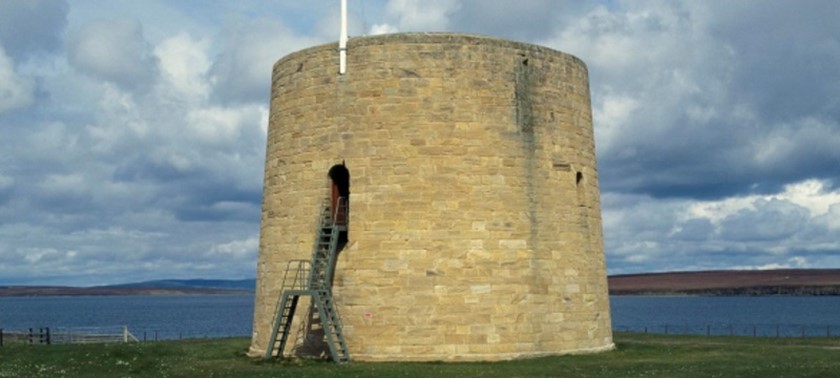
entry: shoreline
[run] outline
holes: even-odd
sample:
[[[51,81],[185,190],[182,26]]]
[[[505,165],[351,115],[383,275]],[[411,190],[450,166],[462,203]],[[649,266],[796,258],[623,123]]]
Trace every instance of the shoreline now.
[[[610,295],[681,296],[840,296],[840,269],[781,269],[777,270],[747,271],[708,271],[652,273],[617,275],[608,277]]]
[[[0,298],[7,297],[41,297],[64,296],[170,296],[185,295],[224,295],[253,294],[254,292],[250,290],[218,289],[204,288],[108,288],[96,287],[92,288],[58,287],[18,286],[7,286],[5,287],[0,287]]]

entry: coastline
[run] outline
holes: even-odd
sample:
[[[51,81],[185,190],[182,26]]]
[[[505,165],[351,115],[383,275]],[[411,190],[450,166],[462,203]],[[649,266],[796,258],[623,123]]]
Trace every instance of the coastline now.
[[[781,269],[777,270],[745,271],[708,271],[651,273],[616,275],[608,277],[610,295],[683,296],[840,296],[840,269]]]
[[[242,294],[254,294],[251,290],[224,289],[202,288],[154,288],[132,287],[93,287],[89,288],[67,287],[37,286],[0,286],[0,298],[5,297],[35,297],[58,296],[148,296],[181,295],[219,295]]]

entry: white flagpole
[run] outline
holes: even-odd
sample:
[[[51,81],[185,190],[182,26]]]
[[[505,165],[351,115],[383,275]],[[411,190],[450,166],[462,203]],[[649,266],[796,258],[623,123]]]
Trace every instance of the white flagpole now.
[[[346,65],[347,35],[347,0],[341,0],[341,23],[340,27],[339,50],[339,57],[340,61],[339,74],[344,75],[346,72]]]

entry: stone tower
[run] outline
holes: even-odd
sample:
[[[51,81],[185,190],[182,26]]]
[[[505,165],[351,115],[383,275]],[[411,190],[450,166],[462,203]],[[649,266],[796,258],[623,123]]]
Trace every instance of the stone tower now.
[[[266,161],[258,275],[251,353],[261,355],[266,348],[287,260],[310,258],[320,203],[330,196],[329,169],[343,162],[349,173],[350,207],[347,239],[336,265],[333,290],[351,357],[356,360],[496,360],[532,356],[601,351],[613,348],[603,247],[598,183],[587,69],[577,57],[543,47],[481,36],[443,33],[409,33],[357,38],[348,42],[348,73],[339,76],[335,44],[305,49],[282,58],[274,65]]]

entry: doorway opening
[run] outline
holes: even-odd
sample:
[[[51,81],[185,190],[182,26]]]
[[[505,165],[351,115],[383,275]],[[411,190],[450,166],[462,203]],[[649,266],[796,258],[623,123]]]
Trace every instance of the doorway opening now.
[[[340,164],[335,165],[327,172],[331,182],[331,211],[337,224],[346,225],[349,208],[349,199],[350,173],[344,162]],[[344,203],[339,203],[340,200]]]

